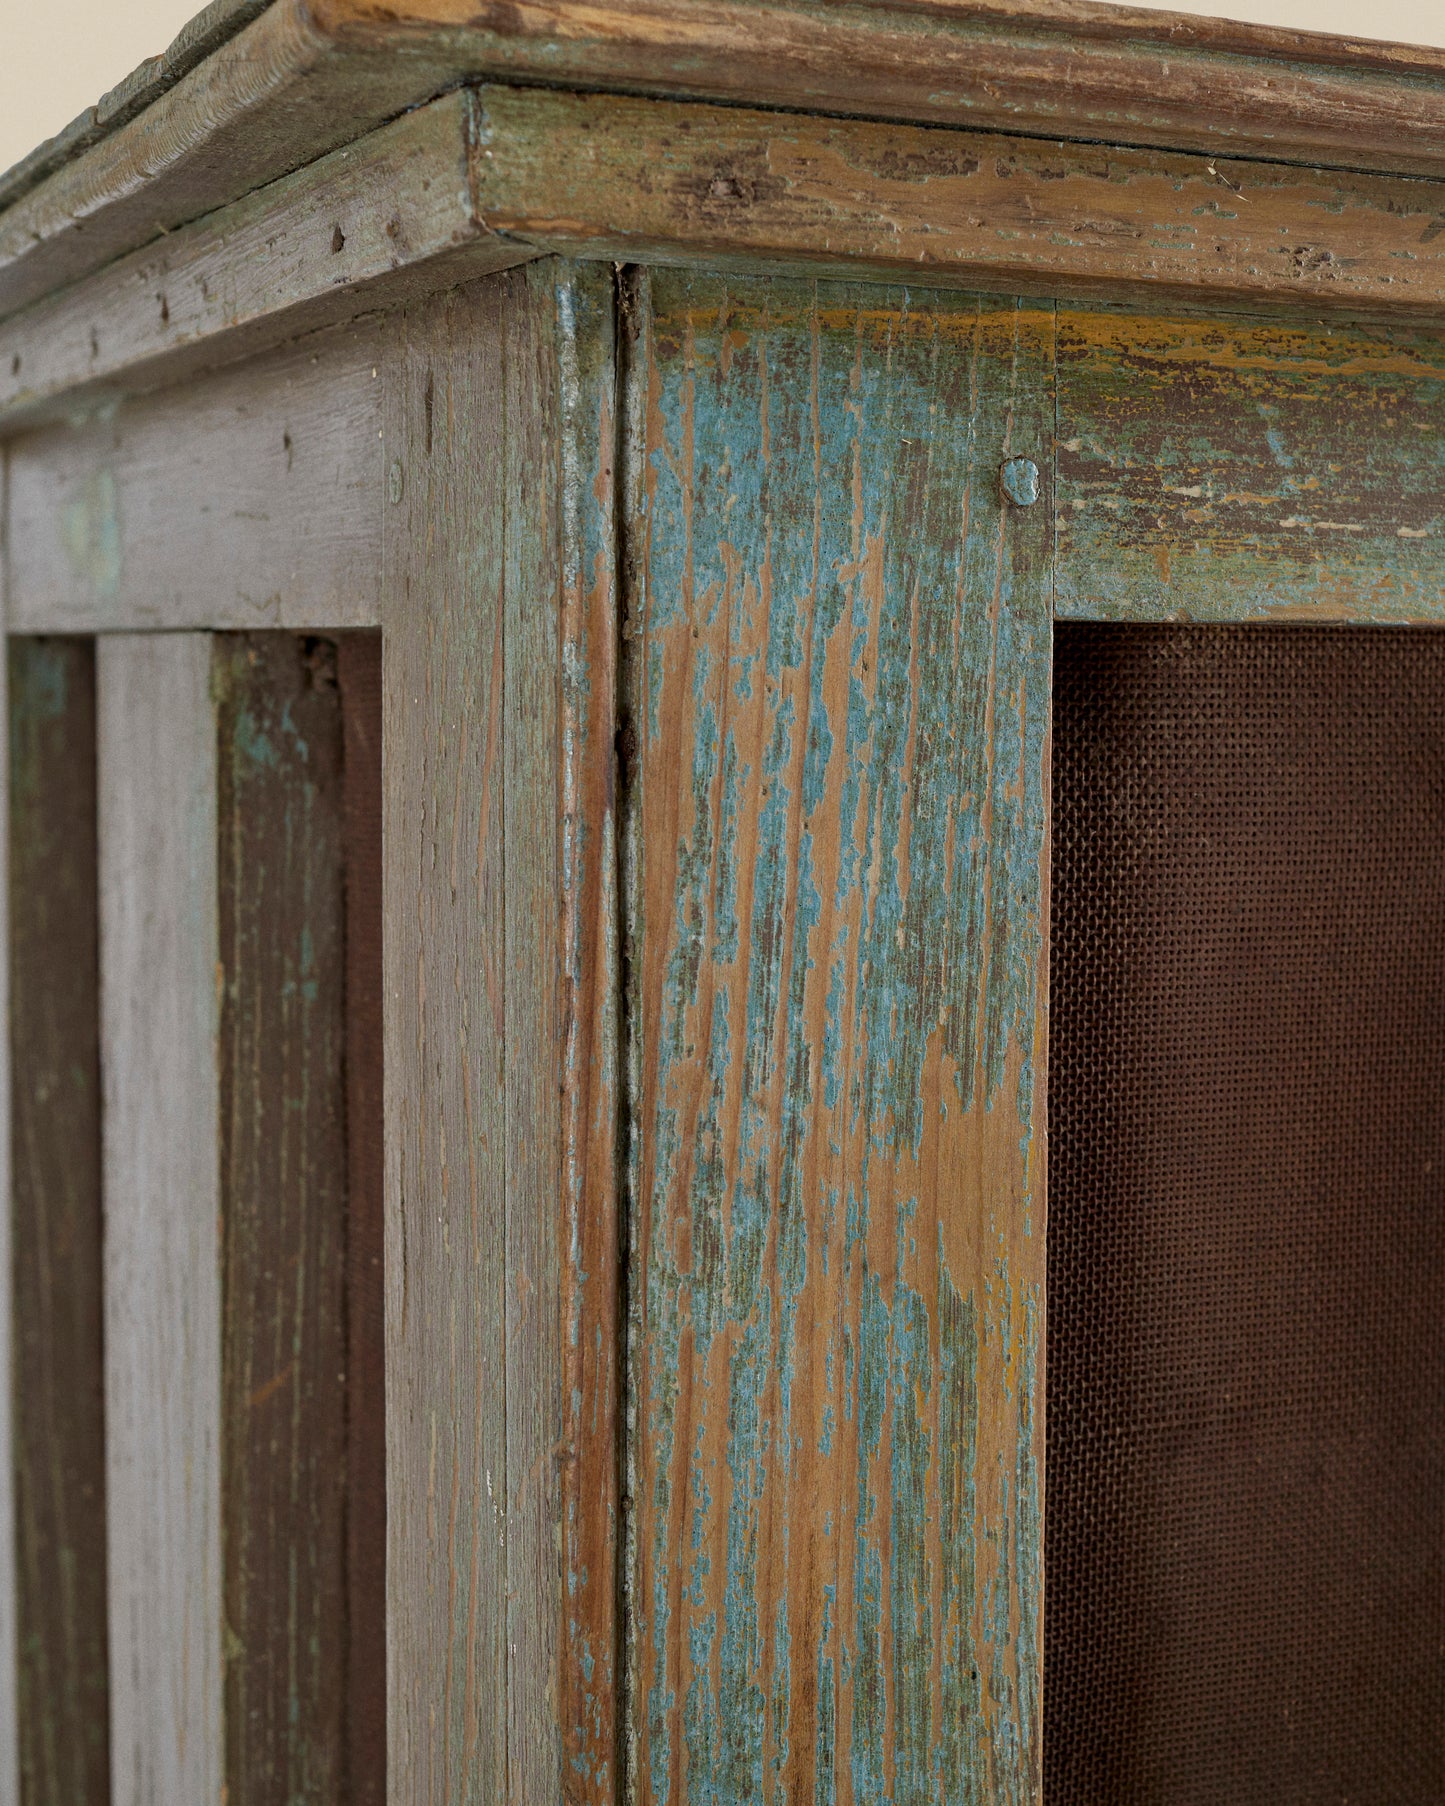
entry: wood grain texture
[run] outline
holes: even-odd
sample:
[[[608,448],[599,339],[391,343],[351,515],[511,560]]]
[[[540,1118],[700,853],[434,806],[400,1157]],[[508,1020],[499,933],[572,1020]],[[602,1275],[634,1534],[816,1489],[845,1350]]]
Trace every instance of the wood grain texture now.
[[[462,92],[444,98],[111,265],[93,277],[0,323],[0,419],[29,421],[62,396],[72,412],[76,393],[123,385],[129,393],[160,380],[173,383],[202,366],[238,358],[428,286],[445,286],[463,274],[525,261],[534,252],[498,241],[475,221],[468,168],[468,96]]]
[[[12,638],[9,642],[9,967],[12,1127],[13,1464],[17,1522],[20,1796],[23,1806],[108,1806],[110,1796],[106,1610],[104,1388],[103,1359],[95,680],[93,644],[87,640]]]
[[[1437,320],[1445,310],[1445,185],[1402,177],[1357,175],[1231,158],[1053,143],[1023,137],[493,85],[450,95],[0,322],[0,418],[19,426],[96,403],[105,392],[168,383],[334,320],[552,252],[608,260],[648,260],[747,270],[763,263],[812,275],[924,276],[932,285],[1077,297],[1137,298],[1143,305],[1345,312],[1353,318]]]
[[[384,1207],[383,934],[381,635],[357,632],[336,636],[342,726],[345,879],[346,1117],[347,1227],[346,1260],[346,1535],[348,1636],[347,1700],[350,1806],[386,1806],[386,1520]]]
[[[1126,313],[1071,311],[1060,314],[1058,397],[1058,608],[1061,616],[1108,619],[1439,621],[1445,614],[1445,469],[1438,428],[1445,397],[1445,348],[1438,336],[1298,323],[1150,318]]]
[[[631,1582],[633,1784],[639,1801],[1035,1801],[1039,1766],[1044,977],[1050,505],[1006,510],[998,470],[1009,454],[1043,459],[1051,423],[1052,314],[1013,302],[655,273],[630,360],[628,704],[636,747],[627,902],[634,1227],[628,1290],[635,1384],[629,1407],[635,1559]]]
[[[561,1397],[563,1607],[559,1688],[563,1800],[605,1806],[620,1798],[619,1747],[621,1692],[618,1577],[623,1344],[620,1319],[619,1121],[621,1108],[617,794],[618,609],[616,528],[617,342],[612,271],[566,264],[556,279],[562,490],[561,753],[564,1007],[560,1315],[564,1370]]]
[[[217,1085],[216,758],[208,634],[108,636],[97,644],[97,683],[105,1248],[106,1456],[112,1773],[114,1806],[191,1806],[220,1800],[224,1777],[222,1718],[220,1218]]]
[[[400,473],[386,514],[383,726],[387,764],[384,828],[387,1358],[389,1798],[398,1806],[506,1800],[508,1724],[506,1002],[504,783],[505,339],[512,284],[503,276],[400,317],[386,388],[386,451]]]
[[[345,811],[342,713],[334,642],[288,634],[216,635],[212,679],[216,705],[220,976],[220,1157],[222,1245],[222,1504],[226,1797],[258,1806],[349,1800],[348,1725],[350,1639],[347,1561],[347,1193]]]
[[[564,1242],[558,1187],[561,1165],[561,952],[563,920],[559,782],[560,649],[557,276],[546,270],[535,284],[520,277],[502,283],[504,379],[503,686],[500,758],[505,879],[504,976],[506,1253],[507,1752],[507,1800],[517,1806],[563,1798],[557,1713],[559,1641],[571,1611],[559,1583],[559,1431],[564,1399],[559,1316]]]
[[[18,1529],[13,1459],[0,1463],[0,1798],[20,1802],[20,1751],[18,1655],[19,1627]],[[12,1107],[0,1108],[0,1274],[12,1274],[14,1217]],[[14,1301],[12,1284],[0,1285],[0,1362],[13,1377],[10,1385],[0,1385],[0,1449],[14,1450]],[[9,945],[9,731],[0,736],[0,860],[0,933]],[[0,1034],[0,1099],[10,1096],[12,1081],[9,981],[9,958],[0,959],[0,1016],[6,1031]],[[0,442],[0,536],[8,534],[8,460],[6,447]],[[0,555],[0,621],[4,621],[8,586],[5,556]],[[0,681],[8,726],[8,658],[0,661]]]
[[[13,441],[10,458],[10,618],[13,631],[107,631],[137,629],[373,626],[380,620],[380,546],[386,475],[382,452],[381,347],[374,323],[318,336],[226,374],[103,410],[91,419],[41,429]]]
[[[1156,305],[1263,307],[1436,320],[1445,312],[1445,186],[1398,177],[1362,176],[1206,156],[1050,143],[1025,138],[590,95],[549,94],[494,87],[478,92],[475,159],[476,215],[495,233],[575,254],[747,269],[765,260],[823,274],[905,276],[932,284],[1048,296],[1144,296]]]
[[[1103,12],[1074,0],[894,0],[887,5],[814,0],[761,4],[754,0],[486,0],[274,0],[268,9],[134,117],[78,153],[0,212],[0,313],[9,312],[330,151],[411,107],[467,80],[508,80],[1012,131],[1051,138],[1140,144],[1332,166],[1439,175],[1445,167],[1443,53],[1129,10]]]

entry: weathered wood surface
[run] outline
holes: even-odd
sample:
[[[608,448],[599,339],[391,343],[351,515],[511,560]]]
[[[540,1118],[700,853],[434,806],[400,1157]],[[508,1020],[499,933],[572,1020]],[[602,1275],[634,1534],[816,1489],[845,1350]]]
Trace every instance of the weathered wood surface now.
[[[478,93],[476,215],[497,233],[576,254],[745,268],[767,259],[841,275],[866,273],[1040,296],[1144,295],[1184,304],[1347,311],[1354,317],[1445,317],[1445,186],[1398,177],[1362,176],[1203,156],[1101,148],[993,135],[608,97],[535,93],[493,86]]]
[[[467,94],[458,92],[403,118],[311,166],[260,189],[228,209],[160,239],[52,300],[43,300],[0,324],[0,418],[29,418],[57,397],[123,383],[129,393],[154,381],[174,382],[204,363],[234,358],[404,296],[417,286],[441,287],[465,274],[524,261],[535,252],[499,241],[477,222],[470,197]]]
[[[102,1257],[94,649],[86,639],[11,639],[9,643],[9,964],[10,1106],[13,1129],[11,1283],[13,1319],[13,1460],[17,1529],[20,1800],[24,1806],[109,1806]]]
[[[115,1806],[192,1806],[221,1799],[224,1772],[222,1711],[220,1223],[217,1060],[218,1004],[216,756],[208,634],[104,637],[97,650],[104,1209],[106,1495],[108,1550],[112,1795]]]
[[[384,739],[388,772],[384,803],[388,1554],[389,1798],[397,1804],[506,1800],[508,1718],[506,993],[504,795],[505,338],[514,285],[503,276],[401,317],[387,383],[386,450],[396,474],[385,539]]]
[[[348,1799],[349,1628],[347,1554],[347,1189],[345,826],[342,714],[335,642],[289,634],[217,635],[212,675],[216,703],[220,993],[222,1389],[222,1500],[226,1797],[258,1806]]]
[[[1124,313],[1071,311],[1059,315],[1057,494],[1059,613],[1077,618],[1258,620],[1288,618],[1433,622],[1445,618],[1445,456],[1439,428],[1445,401],[1445,343],[1439,336],[1295,323],[1147,318]]]
[[[380,541],[386,479],[382,448],[381,345],[374,322],[317,336],[232,372],[103,410],[84,423],[51,426],[22,436],[10,446],[10,625],[12,631],[373,626],[381,619]]]
[[[617,1668],[623,1349],[620,1318],[622,1227],[619,1209],[620,1011],[617,809],[617,546],[616,535],[617,345],[613,273],[605,268],[538,265],[532,282],[556,281],[561,451],[562,892],[563,896],[562,1201],[560,1272],[563,1604],[559,1686],[563,1799],[579,1806],[607,1806],[620,1797],[619,1744],[622,1675]]]
[[[342,720],[345,882],[346,1118],[347,1233],[346,1254],[346,1558],[347,1562],[349,1806],[386,1806],[385,1564],[386,1560],[385,1352],[382,943],[383,933],[381,635],[368,632],[338,635],[336,644]]]
[[[148,58],[100,99],[0,176],[0,209],[8,206],[68,162],[127,123],[262,11],[270,0],[213,0],[187,22],[162,54]]]
[[[1034,1801],[1039,1761],[1045,803],[1050,664],[1049,590],[1052,312],[987,300],[654,274],[632,359],[626,644],[635,757],[627,898],[634,1230],[628,1284],[631,1349],[631,1732],[638,1800]],[[1046,487],[1033,510],[1004,505],[998,472],[1009,454],[1040,460]]]
[[[698,263],[709,268],[790,268],[806,274],[924,276],[930,284],[1053,296],[1135,298],[1147,305],[1345,312],[1355,319],[1445,318],[1445,185],[1395,176],[1367,176],[1208,156],[1075,145],[1010,136],[619,97],[494,87],[450,95],[0,323],[0,417],[21,426],[123,386],[132,392],[262,348],[363,308],[394,306],[418,293],[554,251],[593,259]]]
[[[0,214],[0,314],[13,310],[310,161],[464,80],[511,80],[1014,131],[1055,138],[1140,144],[1434,176],[1445,172],[1445,53],[1057,0],[897,0],[889,7],[808,0],[760,5],[754,0],[551,0],[518,6],[511,0],[277,0],[137,116],[65,162]]]
[[[564,1411],[559,1308],[563,1269],[560,1087],[562,884],[559,784],[560,651],[559,380],[554,269],[532,284],[521,274],[501,284],[504,440],[501,450],[506,516],[503,532],[501,722],[496,771],[500,778],[504,858],[503,993],[506,1225],[507,1801],[518,1806],[561,1799],[558,1663],[565,1625],[573,1610],[559,1583],[559,1431]]]

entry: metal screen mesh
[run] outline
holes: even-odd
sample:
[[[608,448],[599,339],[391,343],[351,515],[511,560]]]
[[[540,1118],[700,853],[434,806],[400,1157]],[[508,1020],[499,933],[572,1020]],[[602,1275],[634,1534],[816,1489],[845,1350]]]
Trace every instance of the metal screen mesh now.
[[[1057,637],[1051,987],[1045,1734],[1045,1806],[1228,1806],[1445,1801],[1445,631],[1066,625]]]

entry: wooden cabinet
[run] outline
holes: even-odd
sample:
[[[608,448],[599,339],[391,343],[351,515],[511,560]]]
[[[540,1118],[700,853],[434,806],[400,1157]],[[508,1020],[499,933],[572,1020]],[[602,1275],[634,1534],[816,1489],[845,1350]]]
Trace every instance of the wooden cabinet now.
[[[0,396],[9,700],[9,1349],[9,1488],[0,1488],[0,1796],[34,1806],[291,1806],[291,1802],[1012,1803],[1042,1798],[1050,723],[1054,620],[1437,623],[1444,615],[1445,55],[1052,0],[863,6],[632,0],[609,7],[220,0],[158,61],[0,183]]]

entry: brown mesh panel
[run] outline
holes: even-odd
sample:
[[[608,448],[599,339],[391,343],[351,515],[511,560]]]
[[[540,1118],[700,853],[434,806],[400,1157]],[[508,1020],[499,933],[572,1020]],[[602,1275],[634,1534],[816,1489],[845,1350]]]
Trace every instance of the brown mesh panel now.
[[[1045,1740],[1045,1806],[1287,1806],[1445,1801],[1445,633],[1426,630],[1068,626],[1057,636],[1051,993]]]

